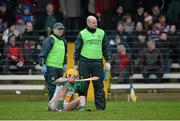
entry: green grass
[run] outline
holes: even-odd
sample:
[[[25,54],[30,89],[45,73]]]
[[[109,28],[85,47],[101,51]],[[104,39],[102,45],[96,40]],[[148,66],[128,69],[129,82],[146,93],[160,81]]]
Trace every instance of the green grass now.
[[[162,119],[160,120],[165,120],[180,119],[180,102],[176,101],[145,101],[133,103],[129,103],[124,101],[108,102],[107,103],[107,107],[105,111],[99,111],[95,110],[94,105],[93,103],[88,103],[88,107],[92,109],[92,112],[75,112],[77,111],[69,112],[48,112],[47,109],[47,102],[43,101],[0,101],[0,120],[4,119],[9,120],[11,119],[16,120],[27,120],[25,119],[34,120],[40,120],[44,119],[49,120],[51,119],[56,120],[65,120],[69,119],[69,120],[92,119],[112,120],[121,119],[121,120],[128,119],[134,119],[139,120],[137,119],[155,120]]]

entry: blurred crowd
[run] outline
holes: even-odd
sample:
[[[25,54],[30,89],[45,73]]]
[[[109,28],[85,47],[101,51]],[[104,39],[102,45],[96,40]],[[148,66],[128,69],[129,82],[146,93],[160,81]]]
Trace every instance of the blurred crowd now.
[[[171,65],[173,62],[180,63],[180,20],[180,0],[42,0],[0,0],[0,69],[2,74],[13,73],[20,74],[24,73],[29,74],[37,73],[35,67],[38,63],[38,55],[41,48],[41,44],[44,38],[51,34],[53,26],[56,22],[63,22],[66,30],[64,35],[67,41],[74,41],[80,29],[84,28],[86,25],[86,16],[93,15],[97,17],[99,27],[105,30],[108,36],[111,54],[111,63],[112,67],[110,75],[119,77],[119,83],[124,83],[132,73],[142,72],[145,79],[152,73],[156,74],[161,80],[163,74],[171,72]]]

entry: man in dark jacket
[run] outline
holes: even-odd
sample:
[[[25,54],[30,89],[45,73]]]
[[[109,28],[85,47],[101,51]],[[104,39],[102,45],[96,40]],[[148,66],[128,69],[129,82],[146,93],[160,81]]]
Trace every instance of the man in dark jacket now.
[[[28,22],[26,23],[26,27],[25,31],[22,36],[22,44],[25,61],[26,70],[27,69],[29,74],[31,74],[33,69],[34,69],[34,67],[38,62],[37,46],[38,41],[38,37],[34,30],[33,31],[33,26],[32,22]]]
[[[55,90],[56,85],[52,83],[56,80],[56,79],[63,76],[63,69],[65,72],[66,67],[67,57],[66,58],[67,50],[67,44],[64,38],[63,37],[64,29],[64,25],[61,23],[59,22],[54,25],[53,30],[54,33],[48,37],[43,41],[43,43],[41,51],[39,55],[39,63],[41,67],[41,70],[45,78],[48,88],[49,101],[52,98]]]
[[[108,40],[106,38],[105,32],[97,27],[97,20],[94,16],[91,16],[87,17],[87,28],[83,29],[78,35],[75,44],[75,51],[74,58],[75,64],[74,68],[79,70],[80,78],[87,78],[91,76],[98,76],[100,80],[94,81],[93,82],[95,98],[95,105],[97,110],[104,110],[106,105],[105,94],[103,88],[104,88],[103,81],[103,55],[106,61],[106,69],[109,70],[110,70],[110,61],[109,44]],[[89,82],[84,82],[83,92],[79,92],[80,95],[88,96],[87,95],[89,84]]]
[[[47,3],[46,10],[46,11],[37,15],[35,15],[35,29],[41,30],[45,30],[46,33],[39,33],[45,35],[50,31],[53,29],[53,25],[57,22],[65,23],[64,22],[64,18],[63,13],[59,11],[55,11],[54,8],[53,4],[49,3],[48,5]]]
[[[173,45],[173,44],[170,40],[166,32],[162,32],[160,35],[160,40],[157,41],[157,46],[161,52],[163,57],[164,63],[163,72],[165,73],[169,73],[171,70],[171,62],[172,64],[171,56]]]
[[[156,46],[155,42],[153,40],[149,40],[151,41],[148,41],[148,48],[145,48],[142,52],[140,56],[140,62],[141,68],[143,72],[143,76],[146,82],[150,82],[149,81],[148,77],[149,79],[150,74],[155,74],[157,75],[157,79],[158,81],[156,82],[160,82],[163,75],[162,71],[163,65],[163,59],[162,55],[160,51]]]

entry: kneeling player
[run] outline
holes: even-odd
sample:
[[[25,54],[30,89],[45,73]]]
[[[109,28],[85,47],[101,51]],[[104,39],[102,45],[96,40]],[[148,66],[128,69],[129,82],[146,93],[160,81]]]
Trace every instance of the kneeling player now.
[[[85,96],[81,96],[75,99],[74,98],[74,93],[78,90],[82,90],[82,84],[80,82],[76,82],[76,81],[78,78],[78,73],[77,71],[73,69],[69,69],[66,74],[66,77],[68,78],[60,78],[57,80],[62,80],[62,83],[57,84],[55,92],[53,97],[50,101],[48,105],[49,109],[52,111],[71,111],[75,110],[84,111],[90,111],[90,110],[85,108],[86,102],[86,98]],[[67,81],[68,82],[63,82],[63,81]]]

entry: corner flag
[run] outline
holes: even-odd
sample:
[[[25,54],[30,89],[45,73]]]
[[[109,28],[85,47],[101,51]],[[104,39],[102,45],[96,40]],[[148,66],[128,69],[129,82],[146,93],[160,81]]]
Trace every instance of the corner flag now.
[[[132,82],[130,84],[129,95],[130,97],[128,98],[131,98],[135,103],[137,99],[137,95],[136,97],[135,93]]]

